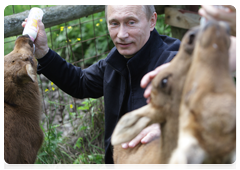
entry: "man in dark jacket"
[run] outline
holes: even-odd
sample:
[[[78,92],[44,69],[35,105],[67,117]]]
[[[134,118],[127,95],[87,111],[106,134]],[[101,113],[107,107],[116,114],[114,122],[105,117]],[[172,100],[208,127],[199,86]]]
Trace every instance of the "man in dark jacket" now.
[[[113,163],[112,155],[111,138],[112,133],[118,121],[123,114],[146,105],[146,100],[143,96],[144,90],[140,86],[140,82],[143,76],[157,67],[172,60],[179,48],[180,42],[179,40],[158,34],[154,27],[157,19],[157,15],[153,6],[107,6],[105,10],[109,33],[115,45],[106,58],[98,62],[83,70],[79,67],[74,66],[64,60],[55,52],[48,48],[46,34],[44,30],[44,26],[41,21],[38,22],[39,28],[38,36],[35,42],[36,48],[36,57],[39,63],[37,72],[44,75],[53,82],[61,89],[75,98],[96,98],[104,96],[105,112],[105,163]],[[141,141],[135,139],[134,144],[129,147],[133,147]]]

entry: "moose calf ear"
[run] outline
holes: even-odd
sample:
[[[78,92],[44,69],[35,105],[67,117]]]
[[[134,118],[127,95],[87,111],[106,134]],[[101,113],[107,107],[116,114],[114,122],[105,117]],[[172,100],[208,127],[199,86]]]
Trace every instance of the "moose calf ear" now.
[[[123,116],[122,117],[117,124],[112,135],[111,140],[112,145],[117,145],[126,142],[128,142],[134,138],[146,127],[151,123],[151,119],[150,118],[145,116],[146,115],[153,115],[149,112],[154,109],[149,109],[149,105],[147,105],[128,113]]]
[[[20,70],[17,74],[17,80],[23,82],[21,83],[26,83],[30,81],[33,82],[37,81],[37,78],[35,72],[34,74],[34,70],[31,64],[28,64]]]
[[[37,81],[37,79],[35,71],[32,66],[31,64],[27,64],[26,67],[27,72],[29,77],[31,78],[33,82]]]
[[[112,135],[111,142],[112,145],[116,145],[128,142],[137,136],[144,128],[148,126],[151,121],[150,118],[146,117],[140,117],[136,116],[132,117],[130,116],[132,115],[128,114],[123,118],[125,119],[121,119],[117,125]],[[133,117],[133,121],[125,120],[128,119],[132,119]]]

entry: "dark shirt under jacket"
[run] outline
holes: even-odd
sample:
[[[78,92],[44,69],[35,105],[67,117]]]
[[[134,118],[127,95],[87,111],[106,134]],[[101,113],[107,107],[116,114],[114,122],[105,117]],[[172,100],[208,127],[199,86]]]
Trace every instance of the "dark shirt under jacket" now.
[[[115,46],[105,59],[99,60],[98,62],[83,70],[79,67],[73,66],[72,64],[68,63],[55,52],[50,49],[48,53],[43,58],[38,60],[39,63],[37,73],[39,74],[43,74],[65,92],[74,97],[82,99],[90,97],[93,98],[97,98],[104,95],[105,115],[105,163],[113,163],[111,147],[110,141],[112,133],[120,117],[127,112],[131,111],[146,105],[146,100],[143,96],[144,90],[140,86],[140,82],[143,76],[157,67],[172,60],[172,59],[176,54],[179,48],[180,42],[179,40],[163,35],[159,35],[155,28],[151,33],[148,41],[132,58],[128,59],[124,58],[117,50]]]

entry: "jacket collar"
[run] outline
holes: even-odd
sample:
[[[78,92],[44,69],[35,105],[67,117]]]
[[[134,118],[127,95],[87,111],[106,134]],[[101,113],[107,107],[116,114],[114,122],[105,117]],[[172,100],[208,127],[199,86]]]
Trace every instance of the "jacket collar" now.
[[[154,55],[154,49],[157,49],[157,46],[161,46],[163,42],[163,41],[159,36],[159,35],[155,28],[152,32],[151,30],[150,36],[148,40],[144,46],[131,58],[128,60],[126,60],[124,56],[120,54],[116,48],[116,47],[113,48],[109,54],[106,59],[106,62],[110,65],[117,71],[121,73],[125,68],[127,63],[132,76],[133,76],[139,73],[139,69],[140,69],[147,66],[151,59],[152,55]]]

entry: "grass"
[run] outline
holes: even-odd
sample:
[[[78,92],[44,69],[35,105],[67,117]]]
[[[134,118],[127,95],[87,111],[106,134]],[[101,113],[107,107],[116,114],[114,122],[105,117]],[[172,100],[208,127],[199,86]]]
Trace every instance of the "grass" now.
[[[41,127],[44,133],[44,141],[40,149],[35,163],[38,164],[103,164],[104,162],[104,107],[103,98],[95,99],[87,99],[83,100],[79,106],[75,103],[74,105],[68,103],[69,99],[62,100],[57,102],[50,96],[53,96],[53,93],[57,93],[58,88],[49,88],[49,90],[43,93],[45,102],[46,100],[49,106],[44,106],[48,109],[43,109],[48,112],[44,113],[45,117],[41,123]],[[59,122],[55,121],[58,114],[56,110],[64,105],[63,113],[66,115],[62,117],[65,118]],[[66,134],[66,127],[70,128]],[[51,87],[55,87],[53,83],[51,83]],[[50,112],[52,113],[48,114]]]

